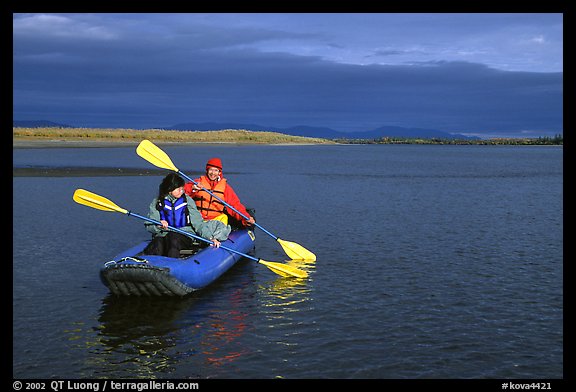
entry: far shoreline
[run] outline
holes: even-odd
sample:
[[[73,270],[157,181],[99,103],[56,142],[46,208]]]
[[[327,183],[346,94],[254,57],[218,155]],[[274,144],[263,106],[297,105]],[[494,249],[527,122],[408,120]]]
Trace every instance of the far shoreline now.
[[[336,144],[336,142],[325,139],[299,136],[295,136],[266,131],[256,132],[244,130],[190,131],[160,130],[156,129],[139,130],[127,129],[75,128],[23,128],[13,127],[13,148],[67,148],[132,147],[137,145],[143,140],[149,140],[160,145],[173,146],[209,146],[284,145],[288,146],[299,145]]]
[[[383,145],[476,145],[539,146],[543,145],[554,146],[563,146],[563,138],[560,133],[552,137],[526,138],[498,138],[473,140],[465,139],[411,138],[387,136],[373,139],[329,139],[288,135],[275,132],[239,130],[191,131],[179,131],[150,129],[146,130],[118,129],[62,128],[21,128],[13,127],[13,149],[88,148],[95,148],[136,147],[141,141],[146,139],[163,146],[228,146],[232,147],[251,146],[306,146],[329,145],[368,145],[372,144]]]
[[[133,147],[137,147],[141,140],[128,140],[124,141],[118,140],[76,140],[54,139],[41,140],[39,139],[29,139],[13,138],[13,149],[26,149],[73,148],[110,148]],[[155,141],[154,143],[158,145],[169,146],[229,146],[233,147],[238,146],[317,146],[326,144],[310,143],[257,143],[235,142],[221,142],[209,141],[203,142],[193,141]]]
[[[45,149],[68,148],[136,148],[142,140],[96,140],[92,139],[76,140],[54,139],[29,139],[13,138],[12,149]],[[236,147],[257,146],[280,147],[317,146],[347,146],[370,145],[458,145],[460,144],[438,143],[346,143],[334,142],[330,144],[314,143],[289,143],[233,142],[225,141],[221,142],[209,141],[162,141],[158,140],[153,142],[157,145],[162,146],[203,146],[212,147],[219,146]],[[463,143],[459,145],[482,146],[490,146],[541,147],[563,147],[563,144],[522,144],[488,143],[483,144],[477,143]]]

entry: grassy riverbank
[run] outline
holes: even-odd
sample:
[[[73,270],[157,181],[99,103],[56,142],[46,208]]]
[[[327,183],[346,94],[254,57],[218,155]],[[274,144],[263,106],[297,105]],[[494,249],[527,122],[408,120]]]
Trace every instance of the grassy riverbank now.
[[[17,148],[24,147],[93,147],[134,144],[146,139],[159,143],[247,144],[277,145],[330,144],[420,144],[447,145],[563,145],[563,138],[561,134],[551,137],[527,138],[514,138],[470,139],[463,140],[457,139],[430,139],[391,137],[385,137],[374,139],[329,139],[295,136],[274,132],[260,132],[244,130],[192,131],[182,131],[151,129],[147,130],[90,128],[29,128],[13,127],[13,147]]]
[[[89,144],[93,142],[101,143],[112,142],[120,143],[124,142],[131,143],[138,143],[142,140],[147,139],[154,142],[177,143],[219,143],[242,144],[331,144],[335,142],[325,139],[293,136],[272,132],[257,132],[242,130],[196,131],[178,131],[153,129],[145,130],[122,129],[86,128],[13,128],[13,142],[35,141],[70,142],[81,142]]]

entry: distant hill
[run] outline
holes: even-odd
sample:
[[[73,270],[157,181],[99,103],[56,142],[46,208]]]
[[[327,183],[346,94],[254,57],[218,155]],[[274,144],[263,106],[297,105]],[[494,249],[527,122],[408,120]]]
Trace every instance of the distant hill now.
[[[180,123],[164,129],[177,130],[207,131],[212,130],[235,129],[243,129],[253,131],[269,131],[282,133],[294,136],[300,136],[333,139],[373,139],[385,137],[421,138],[428,139],[436,138],[445,139],[480,139],[477,137],[471,137],[460,134],[455,134],[444,131],[419,128],[408,128],[393,126],[383,126],[370,131],[360,132],[341,132],[325,127],[297,126],[286,128],[271,127],[254,124],[230,123],[218,123],[211,122],[207,123]]]
[[[53,127],[62,128],[73,128],[69,125],[56,123],[51,121],[43,120],[13,120],[13,127],[30,128],[49,128]]]

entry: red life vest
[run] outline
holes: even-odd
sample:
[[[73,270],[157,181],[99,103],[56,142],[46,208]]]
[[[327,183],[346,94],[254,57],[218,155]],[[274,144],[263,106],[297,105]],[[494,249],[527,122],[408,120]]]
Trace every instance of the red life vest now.
[[[193,198],[204,220],[210,220],[224,213],[225,205],[207,192],[202,189],[194,194]],[[222,178],[215,186],[212,190],[210,180],[205,176],[201,176],[198,183],[202,187],[210,191],[220,199],[224,200],[224,194],[226,187],[226,179]]]

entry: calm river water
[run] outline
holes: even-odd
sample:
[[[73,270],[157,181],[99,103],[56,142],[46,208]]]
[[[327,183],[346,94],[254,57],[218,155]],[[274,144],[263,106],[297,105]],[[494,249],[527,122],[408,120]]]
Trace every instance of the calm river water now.
[[[138,176],[138,170],[153,168],[130,148],[13,149],[14,168],[45,168],[42,176],[13,176],[13,378],[248,378],[252,379],[359,378],[397,379],[426,378],[471,379],[516,378],[551,379],[563,377],[563,147],[361,145],[355,146],[176,146],[163,148],[182,172],[196,176],[210,157],[222,157],[225,174],[245,204],[256,209],[257,222],[281,238],[296,242],[317,253],[317,262],[299,266],[311,274],[305,282],[282,278],[252,260],[243,260],[212,286],[182,299],[116,298],[99,281],[99,268],[113,256],[147,237],[141,221],[121,214],[95,210],[72,202],[74,189],[83,188],[109,198],[123,208],[145,214],[164,172]],[[280,245],[258,230],[255,256],[270,261],[286,260]],[[53,176],[64,166],[88,169],[83,175]],[[111,169],[121,168],[126,175],[115,175]]]

